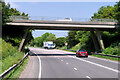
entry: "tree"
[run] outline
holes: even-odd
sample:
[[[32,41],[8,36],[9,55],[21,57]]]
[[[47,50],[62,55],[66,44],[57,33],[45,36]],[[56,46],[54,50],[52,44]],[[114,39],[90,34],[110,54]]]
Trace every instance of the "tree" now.
[[[66,41],[65,37],[60,37],[56,39],[55,42],[56,46],[61,47],[63,47],[65,44],[65,39]]]
[[[9,22],[9,20],[8,20],[10,15],[9,14],[10,4],[8,4],[6,5],[4,1],[2,1],[0,2],[2,5],[2,25],[5,25],[6,22]]]
[[[112,7],[113,6],[109,6],[105,7],[103,6],[99,9],[97,13],[93,13],[95,14],[90,18],[95,19],[113,19],[118,22],[120,22],[120,1],[118,2],[117,3],[117,4]],[[120,41],[119,39],[120,37],[120,28],[119,30],[120,26],[117,30],[105,31],[102,32],[102,36],[105,47],[107,47],[111,45],[113,43]]]
[[[114,7],[115,7],[115,19],[119,20],[117,21],[120,22],[120,1],[118,2],[117,3]]]
[[[48,41],[53,41],[53,43],[56,39],[55,34],[49,33],[47,32],[40,37],[35,38],[31,43],[31,46],[35,46],[42,47],[43,46],[43,42]]]
[[[79,41],[75,39],[76,31],[70,31],[69,30],[68,35],[66,39],[68,40],[66,40],[68,43],[68,48],[70,48],[76,45]]]
[[[23,36],[26,31],[24,28],[19,28],[19,29],[15,27],[14,28],[12,27],[8,27],[6,24],[6,23],[12,21],[8,18],[10,18],[10,16],[21,16],[22,14],[15,8],[10,8],[10,4],[9,3],[7,4],[6,5],[4,1],[3,1],[1,2],[0,3],[2,3],[2,38],[6,41],[10,43],[14,46],[20,47],[19,46],[19,45],[21,41]],[[27,39],[24,44],[25,45],[29,43],[31,43],[29,42],[33,39],[31,31],[30,30],[28,34],[29,34],[27,37]],[[28,16],[28,15],[29,14],[25,15]]]
[[[48,37],[47,36],[46,41],[51,41],[55,42],[56,39],[55,34],[50,33]]]
[[[99,12],[95,13],[94,14],[92,17],[92,19],[114,19],[115,15],[114,7],[110,6],[105,7],[103,6],[97,11]]]

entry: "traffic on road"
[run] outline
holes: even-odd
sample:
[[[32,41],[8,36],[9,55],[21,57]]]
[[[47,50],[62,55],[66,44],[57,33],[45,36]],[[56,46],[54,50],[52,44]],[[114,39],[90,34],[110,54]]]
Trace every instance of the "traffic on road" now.
[[[119,74],[118,67],[118,62],[116,61],[114,61],[103,59],[90,56],[87,58],[75,57],[76,53],[64,51],[63,50],[51,49],[32,48],[31,49],[30,47],[31,55],[30,57],[29,55],[29,61],[27,66],[26,67],[26,68],[21,75],[20,78],[38,78],[49,79],[53,78],[58,79],[58,78],[62,79],[67,78],[84,79],[82,80],[86,79],[90,80],[93,79],[97,79],[102,78],[106,80],[113,80],[118,78],[118,72]]]

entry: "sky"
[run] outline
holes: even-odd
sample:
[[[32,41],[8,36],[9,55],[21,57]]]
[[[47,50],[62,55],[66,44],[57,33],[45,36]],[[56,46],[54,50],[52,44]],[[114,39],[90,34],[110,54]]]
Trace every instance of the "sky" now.
[[[12,7],[17,9],[18,11],[28,13],[29,15],[30,16],[35,19],[38,19],[42,16],[47,17],[60,17],[65,18],[67,17],[75,19],[88,19],[92,16],[93,16],[94,13],[98,11],[101,6],[106,6],[108,5],[113,6],[117,3],[113,2],[10,2],[11,6]],[[60,30],[36,30],[32,32],[32,33],[34,37],[39,37],[43,34],[47,32],[55,34],[57,38],[59,37],[63,37],[67,36],[68,31]]]

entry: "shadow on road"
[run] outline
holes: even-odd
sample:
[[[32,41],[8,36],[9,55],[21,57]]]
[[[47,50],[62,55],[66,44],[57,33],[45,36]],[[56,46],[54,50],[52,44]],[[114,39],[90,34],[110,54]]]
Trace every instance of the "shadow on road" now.
[[[67,56],[68,55],[75,56],[77,54],[36,54],[30,51],[29,54],[31,56]]]
[[[75,54],[32,54],[29,56],[67,56],[68,55],[75,56]]]

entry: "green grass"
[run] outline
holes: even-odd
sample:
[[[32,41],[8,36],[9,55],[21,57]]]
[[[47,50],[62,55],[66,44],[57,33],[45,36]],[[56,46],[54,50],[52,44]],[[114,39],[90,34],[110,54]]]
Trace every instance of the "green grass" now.
[[[116,61],[120,61],[120,59],[118,58],[111,57],[107,56],[95,55],[90,55],[92,56],[102,58],[112,60]]]
[[[1,63],[2,69],[0,70],[0,74],[6,70],[10,67],[14,65],[15,64],[16,64],[23,58],[24,54],[23,52],[18,52],[18,49],[17,48],[12,46],[12,44],[8,43],[7,44],[4,40],[0,39],[0,42],[3,42],[1,43],[0,44],[1,44],[2,48],[2,53],[0,53],[2,58],[1,60],[2,64]]]
[[[7,79],[12,80],[14,78],[15,79],[19,78],[20,75],[26,66],[26,65],[28,62],[28,58],[27,58],[19,65],[12,71],[2,80],[6,80]]]
[[[77,53],[76,52],[68,50],[58,49],[61,50],[71,52]]]
[[[13,46],[12,47],[12,43],[8,43],[4,41],[4,40],[0,38],[0,46],[1,44],[0,51],[0,74],[4,72],[4,71],[8,69],[15,64],[18,64],[19,61],[23,59],[22,58],[24,57],[24,52],[18,52],[18,48]],[[19,65],[6,76],[5,78],[13,78],[11,80],[14,78],[18,78],[21,73],[23,70],[28,61],[27,57],[23,62],[24,63],[22,63]]]
[[[107,59],[116,61],[120,61],[120,59],[118,58],[111,57],[107,56],[95,55],[91,55],[89,56],[94,56],[95,57]],[[72,52],[76,53],[77,52],[67,50],[63,50],[66,51]],[[60,48],[60,50],[61,50],[61,49]]]

